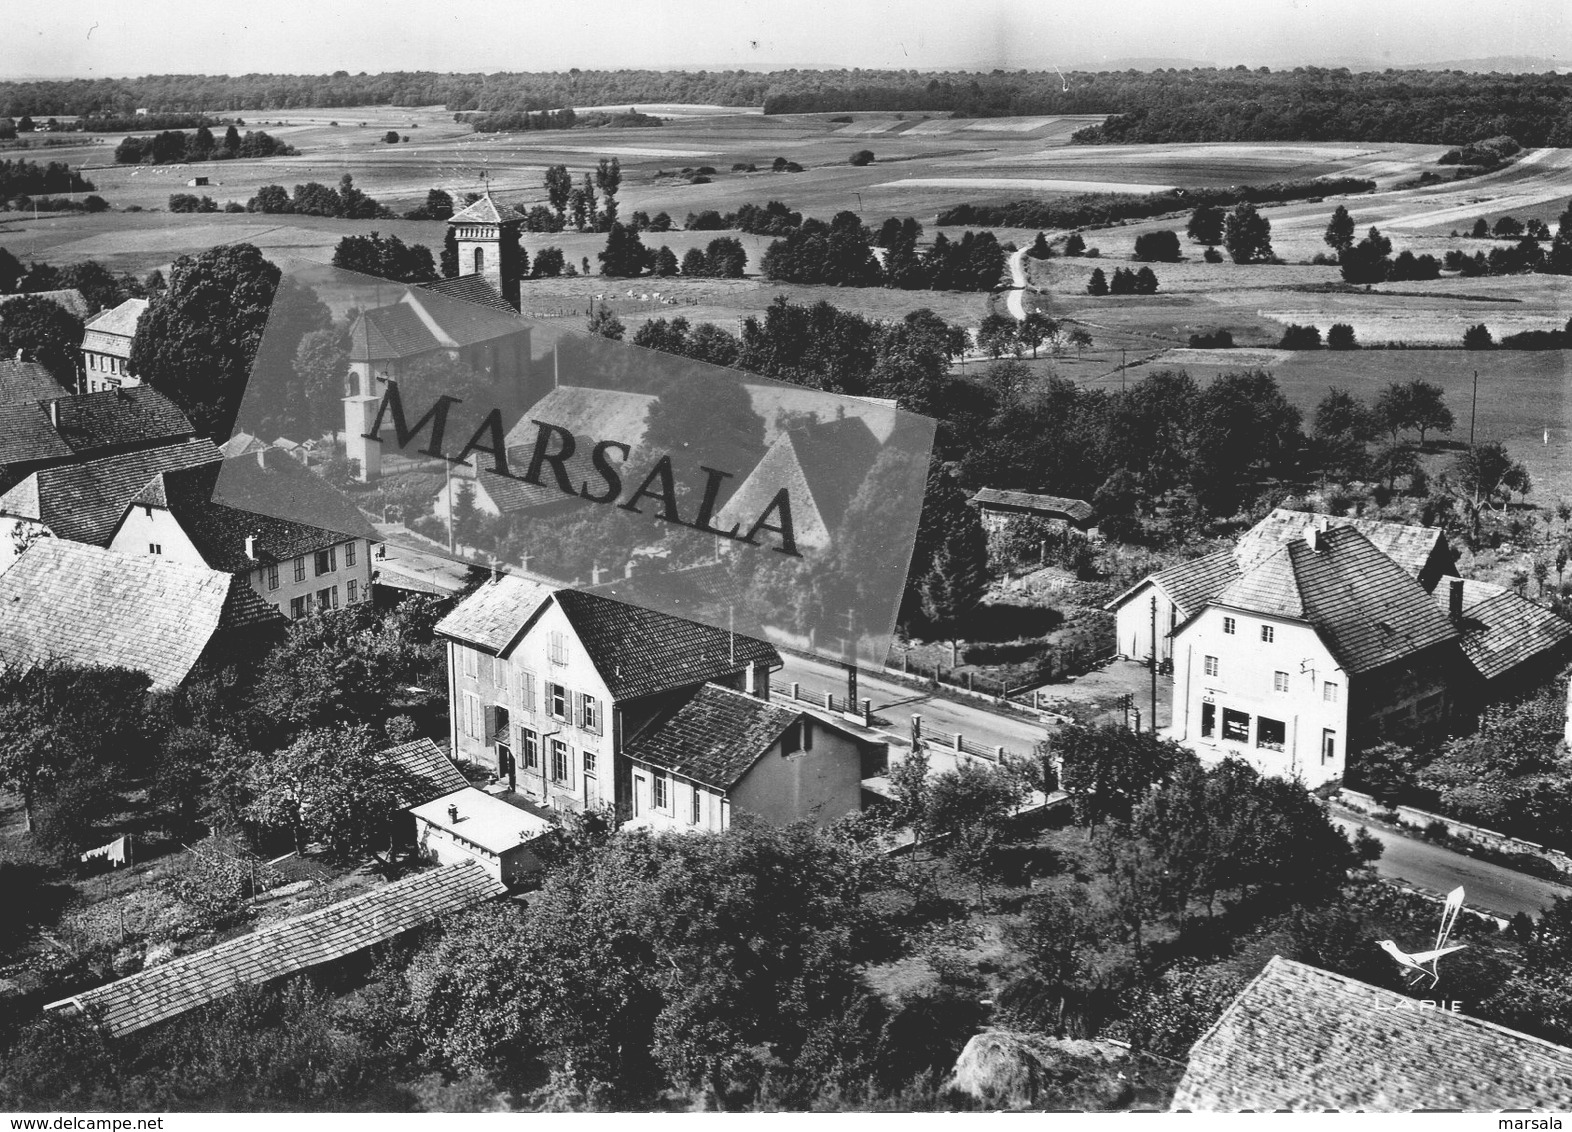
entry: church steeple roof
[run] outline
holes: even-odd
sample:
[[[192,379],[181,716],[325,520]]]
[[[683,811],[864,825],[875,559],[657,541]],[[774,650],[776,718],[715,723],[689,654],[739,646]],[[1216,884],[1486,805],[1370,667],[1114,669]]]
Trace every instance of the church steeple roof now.
[[[488,191],[477,200],[452,216],[447,223],[451,224],[475,223],[498,225],[522,221],[523,218],[510,210],[503,210],[492,199]]]

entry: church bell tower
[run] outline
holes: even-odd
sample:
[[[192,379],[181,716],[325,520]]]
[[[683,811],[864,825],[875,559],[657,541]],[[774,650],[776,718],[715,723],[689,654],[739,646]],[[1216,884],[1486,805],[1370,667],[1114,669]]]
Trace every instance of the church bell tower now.
[[[447,223],[454,236],[458,252],[459,276],[481,275],[515,310],[519,309],[520,256],[518,235],[524,221],[522,217],[501,208],[493,201],[488,191],[477,200],[452,216]]]

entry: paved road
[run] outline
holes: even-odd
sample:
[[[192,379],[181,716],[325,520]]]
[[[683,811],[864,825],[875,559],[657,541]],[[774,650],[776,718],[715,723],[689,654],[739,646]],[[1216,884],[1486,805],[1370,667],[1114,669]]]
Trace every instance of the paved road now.
[[[1361,826],[1383,843],[1385,851],[1376,868],[1380,875],[1403,879],[1418,887],[1442,894],[1461,884],[1468,904],[1509,918],[1520,910],[1534,917],[1557,896],[1572,897],[1572,889],[1527,875],[1414,838],[1402,836],[1377,825],[1365,822],[1347,811],[1333,809],[1333,819],[1349,833]]]
[[[874,676],[865,670],[858,670],[859,697],[871,699],[875,716],[889,720],[887,729],[904,739],[910,734],[911,715],[922,715],[924,735],[933,739],[952,738],[955,731],[964,734],[968,740],[990,746],[1002,746],[1016,754],[1029,754],[1046,732],[1042,724],[1030,719],[1004,716],[971,704],[925,694],[920,690]],[[810,660],[791,654],[783,654],[786,667],[771,678],[777,689],[795,681],[806,691],[833,692],[839,702],[846,696],[847,684],[844,670],[838,666]]]
[[[1024,289],[1027,285],[1027,277],[1024,261],[1028,249],[1023,249],[1011,254],[1007,261],[1011,273],[1014,290],[1010,291],[1006,298],[1006,305],[1011,315],[1019,321],[1025,319]]]

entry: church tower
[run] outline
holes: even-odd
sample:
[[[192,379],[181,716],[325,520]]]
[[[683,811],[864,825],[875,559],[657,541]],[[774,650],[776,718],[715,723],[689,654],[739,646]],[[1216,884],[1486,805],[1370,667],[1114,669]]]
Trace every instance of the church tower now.
[[[488,191],[477,200],[452,216],[447,223],[454,236],[458,252],[459,276],[481,275],[516,311],[520,306],[519,289],[521,254],[518,236],[524,222],[523,217],[500,208],[492,199]]]

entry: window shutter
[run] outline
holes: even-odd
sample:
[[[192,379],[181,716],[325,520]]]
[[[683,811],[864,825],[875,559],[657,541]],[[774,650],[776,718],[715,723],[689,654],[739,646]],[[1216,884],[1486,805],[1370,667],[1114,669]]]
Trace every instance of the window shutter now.
[[[483,724],[484,728],[483,736],[489,746],[498,727],[497,710],[495,705],[488,704],[484,706]]]

